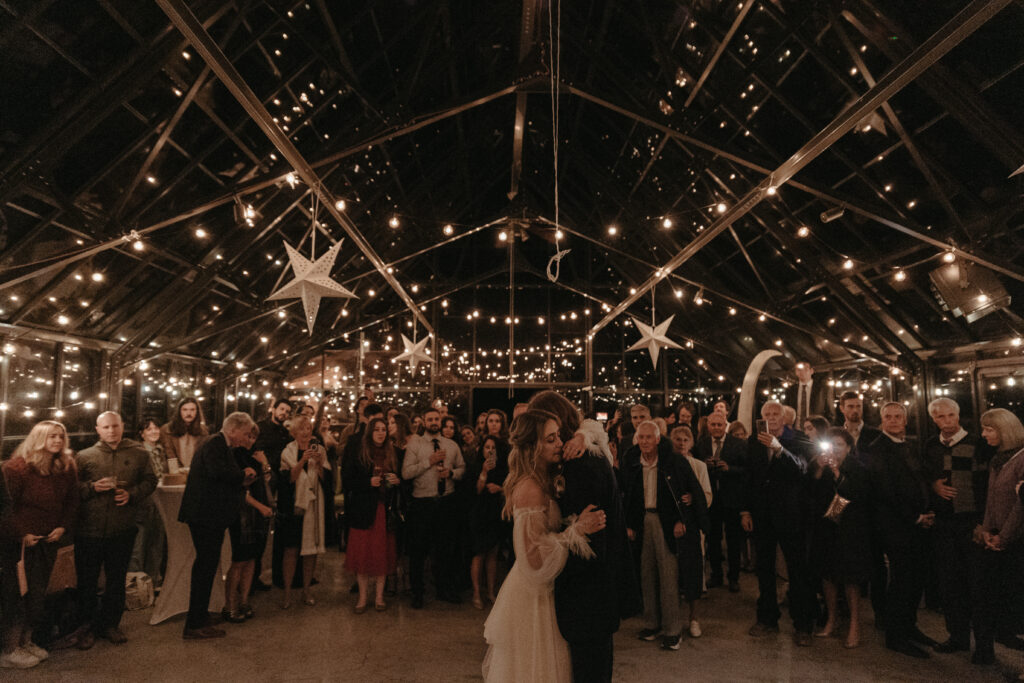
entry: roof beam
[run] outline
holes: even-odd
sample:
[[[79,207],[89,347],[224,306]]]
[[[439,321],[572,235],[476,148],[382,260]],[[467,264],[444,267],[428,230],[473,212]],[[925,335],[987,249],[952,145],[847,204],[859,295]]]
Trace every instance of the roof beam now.
[[[636,293],[627,297],[591,329],[590,334],[595,334],[618,316],[666,275],[674,271],[698,252],[709,242],[762,201],[769,191],[789,181],[794,175],[813,161],[856,125],[866,115],[905,87],[1012,1],[1008,0],[975,0],[941,28],[828,125],[812,138],[770,175],[755,186],[737,203],[679,252],[656,273],[636,289]]]
[[[183,0],[157,0],[158,4],[178,29],[192,44],[289,163],[320,200],[321,204],[344,230],[428,332],[433,333],[432,327],[410,296],[392,274],[387,272],[384,262],[350,219],[336,207],[334,197],[324,186],[317,174],[287,136],[279,128],[262,103]]]
[[[729,43],[748,13],[758,1],[756,0],[748,0],[745,2],[741,3],[739,12],[724,37],[720,42],[714,54],[708,63],[691,91],[684,104],[684,107],[689,107],[697,95],[713,69],[726,49]]]

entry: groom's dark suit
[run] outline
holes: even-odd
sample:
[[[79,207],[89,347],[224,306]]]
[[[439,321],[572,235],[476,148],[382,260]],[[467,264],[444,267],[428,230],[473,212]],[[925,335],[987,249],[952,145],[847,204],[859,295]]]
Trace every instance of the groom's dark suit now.
[[[621,495],[611,465],[604,456],[586,453],[580,457],[563,463],[565,490],[559,501],[562,517],[580,513],[588,504],[593,504],[606,513],[606,529],[590,535],[590,544],[597,557],[588,561],[570,553],[564,569],[556,580],[554,593],[557,619],[560,630],[570,647],[574,681],[598,682],[611,680],[613,653],[612,635],[618,630],[620,619],[631,616],[639,610],[639,593],[628,547]]]

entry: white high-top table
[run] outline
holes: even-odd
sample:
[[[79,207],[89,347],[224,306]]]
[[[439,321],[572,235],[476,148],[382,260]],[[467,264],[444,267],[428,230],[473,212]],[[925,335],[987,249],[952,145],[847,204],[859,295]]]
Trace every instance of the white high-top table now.
[[[157,598],[149,624],[154,625],[188,611],[192,564],[196,556],[188,525],[177,521],[185,484],[167,485],[160,483],[154,493],[155,501],[165,527],[167,543],[167,561],[162,588]],[[209,606],[211,612],[220,612],[224,604],[224,586],[226,574],[231,564],[231,551],[230,540],[225,530],[218,576],[213,585]]]

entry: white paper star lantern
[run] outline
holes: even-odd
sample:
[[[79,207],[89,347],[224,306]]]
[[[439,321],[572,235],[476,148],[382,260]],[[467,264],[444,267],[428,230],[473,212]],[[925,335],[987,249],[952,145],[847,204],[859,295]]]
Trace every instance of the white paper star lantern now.
[[[404,347],[404,351],[396,356],[393,360],[396,362],[408,361],[411,372],[415,372],[420,362],[436,363],[435,361],[425,350],[426,345],[429,341],[429,336],[425,337],[417,342],[413,342],[403,334],[400,334]]]
[[[641,334],[641,339],[626,350],[629,351],[647,348],[650,354],[653,366],[657,366],[660,351],[661,347],[681,349],[680,345],[667,338],[666,333],[675,315],[671,315],[660,324],[654,325],[648,325],[633,317],[634,323]]]
[[[357,297],[354,293],[330,278],[330,272],[343,242],[339,241],[320,257],[314,261],[305,258],[286,242],[285,246],[295,278],[269,297],[268,300],[275,300],[301,297],[306,318],[308,331],[312,336],[314,323],[317,315],[321,297],[346,298]]]

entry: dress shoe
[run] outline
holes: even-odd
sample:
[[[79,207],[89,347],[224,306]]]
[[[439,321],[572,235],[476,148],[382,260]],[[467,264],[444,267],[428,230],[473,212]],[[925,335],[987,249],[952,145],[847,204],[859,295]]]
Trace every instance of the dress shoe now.
[[[663,636],[660,648],[664,650],[679,650],[681,643],[681,635],[677,635],[673,636]]]
[[[79,650],[87,650],[92,648],[95,643],[95,635],[89,630],[85,630],[79,634],[76,645]]]
[[[111,627],[104,630],[101,634],[101,636],[113,644],[117,644],[118,645],[126,643],[128,639],[124,633],[117,627]]]
[[[358,604],[354,606],[353,610],[355,614],[360,615],[366,612],[367,606],[365,603],[361,605]]]
[[[424,599],[422,595],[414,595],[411,602],[411,607],[414,609],[424,609]]]
[[[794,643],[800,647],[810,647],[813,642],[813,638],[809,632],[798,631],[794,635]]]
[[[977,665],[990,665],[995,663],[994,651],[989,649],[985,649],[983,650],[976,650],[971,658],[971,663]]]
[[[729,593],[740,593],[740,587],[738,581],[730,581],[728,587]]]
[[[914,628],[908,633],[908,638],[911,642],[929,647],[933,647],[939,643],[923,633],[918,629]]]
[[[945,654],[961,651],[969,651],[970,649],[969,644],[957,641],[956,641],[951,638],[945,642],[937,644],[932,648],[935,652]]]
[[[246,620],[244,613],[240,610],[230,610],[225,607],[222,612],[222,616],[223,620],[232,623],[242,623]]]
[[[637,638],[640,640],[650,642],[656,640],[661,631],[660,627],[655,629],[643,629],[638,633]]]
[[[377,612],[383,612],[387,610],[387,603],[383,601],[379,601],[381,602],[376,602],[374,607]]]
[[[27,651],[30,654],[35,657],[41,662],[49,658],[49,652],[30,641],[20,649]]]
[[[226,633],[224,630],[218,629],[211,626],[206,626],[198,629],[190,629],[186,628],[183,633],[183,639],[187,640],[192,639],[198,640],[203,639],[209,639],[225,637]]]
[[[777,634],[779,631],[778,625],[768,625],[758,622],[757,622],[748,630],[748,635],[755,637],[761,637],[772,634]]]
[[[1004,634],[995,636],[995,642],[1000,644],[1010,649],[1018,651],[1024,651],[1024,640],[1012,634]]]
[[[902,642],[891,643],[887,643],[886,647],[894,652],[921,659],[929,658],[928,653],[924,650],[915,645],[909,641],[900,641]]]

